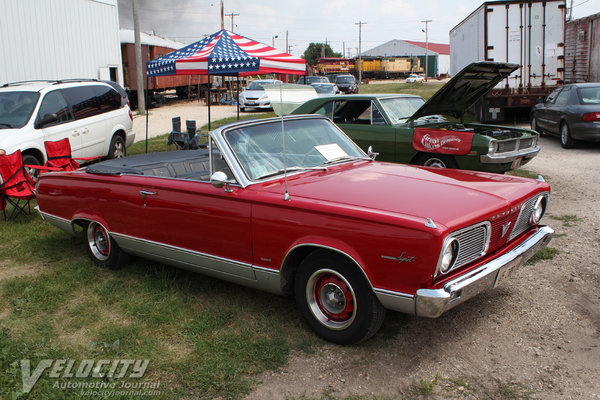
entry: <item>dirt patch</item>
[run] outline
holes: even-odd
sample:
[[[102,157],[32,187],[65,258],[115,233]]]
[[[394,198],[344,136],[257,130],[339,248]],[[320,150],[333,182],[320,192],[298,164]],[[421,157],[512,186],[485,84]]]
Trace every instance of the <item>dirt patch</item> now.
[[[0,262],[0,281],[7,280],[19,277],[28,276],[37,276],[45,270],[43,265],[22,264],[18,264],[6,262]]]
[[[390,312],[381,332],[362,346],[343,347],[327,344],[317,354],[293,353],[288,364],[279,371],[266,373],[259,377],[261,384],[247,399],[274,399],[331,396],[341,398],[352,395],[394,398],[494,398],[589,399],[600,398],[600,348],[600,201],[600,165],[597,161],[600,154],[600,145],[585,145],[573,150],[562,149],[557,138],[542,138],[542,152],[525,169],[547,176],[553,188],[548,213],[543,222],[555,228],[557,235],[549,245],[560,251],[554,259],[542,261],[518,270],[497,289],[475,298],[437,319],[427,320]],[[575,214],[577,221],[568,223],[549,218]]]

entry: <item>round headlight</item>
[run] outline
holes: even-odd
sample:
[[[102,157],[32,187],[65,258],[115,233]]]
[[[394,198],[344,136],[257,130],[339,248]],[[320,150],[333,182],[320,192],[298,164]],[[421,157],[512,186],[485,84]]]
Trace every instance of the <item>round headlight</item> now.
[[[444,274],[448,272],[452,268],[455,263],[458,254],[458,250],[459,246],[458,242],[455,238],[451,238],[446,244],[443,250],[442,257],[440,265],[440,272]]]
[[[532,210],[530,222],[533,224],[538,224],[543,216],[545,211],[546,205],[546,197],[544,196],[540,196],[536,201]]]

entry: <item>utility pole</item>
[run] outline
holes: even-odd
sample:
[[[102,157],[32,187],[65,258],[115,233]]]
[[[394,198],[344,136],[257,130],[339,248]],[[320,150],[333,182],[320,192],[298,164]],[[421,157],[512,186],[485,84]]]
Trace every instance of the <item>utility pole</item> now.
[[[343,44],[343,58],[346,58],[345,43],[344,41]]]
[[[138,112],[142,114],[145,112],[146,104],[145,106],[144,87],[144,80],[142,52],[141,45],[140,28],[139,23],[138,4],[138,0],[133,0],[132,6],[133,8],[134,30],[135,42],[135,51],[137,83]]]
[[[233,33],[234,29],[234,17],[240,15],[237,13],[233,13],[233,12],[229,14],[225,14],[225,16],[227,16],[231,17],[231,30]]]
[[[286,53],[290,54],[289,53],[289,41],[288,30],[286,30],[286,47],[285,45]]]
[[[358,21],[360,22],[356,23],[355,24],[355,25],[359,25],[359,46],[358,50],[359,66],[359,84],[361,83],[362,79],[362,70],[361,41],[361,36],[362,26],[363,24],[367,24],[367,22]]]
[[[428,75],[428,23],[432,22],[432,20],[423,20],[425,21],[420,21],[424,23],[425,23],[426,27],[425,26],[426,40],[426,45],[425,62],[426,66],[425,67],[425,81],[427,81]]]
[[[221,0],[220,4],[221,8],[221,30],[225,29],[224,28],[224,5],[223,0]]]

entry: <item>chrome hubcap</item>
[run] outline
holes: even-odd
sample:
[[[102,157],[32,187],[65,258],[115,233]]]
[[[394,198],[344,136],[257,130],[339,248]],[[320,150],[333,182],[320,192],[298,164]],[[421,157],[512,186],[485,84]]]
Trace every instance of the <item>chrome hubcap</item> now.
[[[564,145],[565,144],[566,144],[568,140],[568,129],[565,124],[562,128],[561,131],[561,139]]]
[[[120,158],[124,157],[124,145],[120,142],[116,142],[114,147],[113,152],[114,158]]]
[[[446,166],[444,162],[440,159],[436,158],[429,158],[424,164],[424,166],[439,168],[446,168]]]
[[[355,302],[355,295],[353,289],[349,283],[344,277],[333,270],[327,269],[321,269],[312,274],[308,280],[306,287],[306,297],[308,305],[313,315],[321,324],[329,329],[337,330],[341,330],[346,328],[352,324],[356,317],[357,308]]]

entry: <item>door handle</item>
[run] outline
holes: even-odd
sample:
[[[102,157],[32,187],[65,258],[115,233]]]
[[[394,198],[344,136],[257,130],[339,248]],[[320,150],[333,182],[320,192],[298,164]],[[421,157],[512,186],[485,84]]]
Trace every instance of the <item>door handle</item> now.
[[[155,195],[158,193],[144,190],[141,190],[140,193],[143,196],[141,197],[147,198],[145,197]]]
[[[74,137],[78,136],[82,133],[78,130],[75,130],[72,132]]]
[[[82,130],[82,134],[85,134],[89,133],[89,129],[87,128],[85,128]]]

